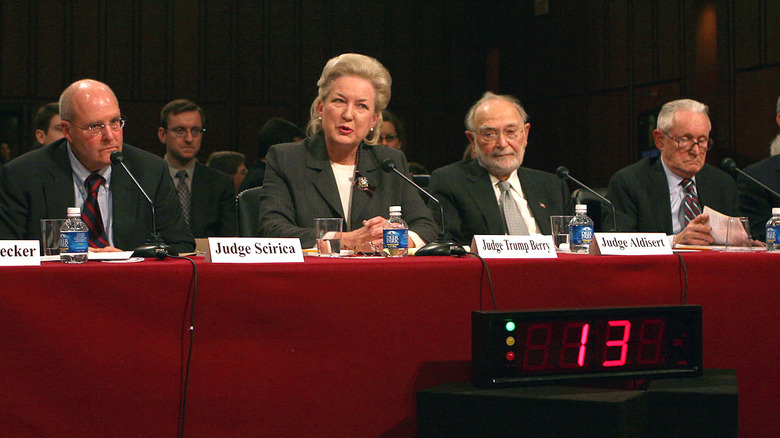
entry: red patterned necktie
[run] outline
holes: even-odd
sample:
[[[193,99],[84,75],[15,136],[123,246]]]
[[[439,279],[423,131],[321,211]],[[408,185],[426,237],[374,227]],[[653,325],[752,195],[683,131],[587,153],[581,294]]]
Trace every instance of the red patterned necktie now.
[[[89,233],[89,246],[100,248],[109,246],[104,227],[97,198],[99,188],[105,180],[99,173],[91,173],[85,181],[85,185],[87,192],[87,196],[82,209],[82,219],[88,227]]]
[[[701,213],[701,209],[698,198],[694,190],[695,183],[691,179],[685,178],[681,183],[685,192],[685,197],[683,201],[684,225],[687,226],[690,221],[691,221]]]

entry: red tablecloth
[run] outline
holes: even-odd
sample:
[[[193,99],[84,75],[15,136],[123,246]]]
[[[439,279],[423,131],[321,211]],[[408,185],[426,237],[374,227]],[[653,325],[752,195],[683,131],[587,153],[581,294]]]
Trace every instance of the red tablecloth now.
[[[308,259],[302,264],[209,264],[197,259],[198,285],[195,312],[195,340],[189,386],[186,423],[186,436],[414,436],[416,390],[448,381],[469,379],[470,341],[470,311],[492,307],[487,278],[476,258],[410,258],[402,259]],[[41,267],[0,268],[3,282],[0,292],[0,436],[175,436],[187,342],[190,264],[180,260],[149,260],[143,263],[121,264],[91,262],[80,266],[46,263]],[[763,253],[683,253],[689,284],[688,303],[704,305],[704,366],[738,370],[741,436],[779,437],[778,408],[780,344],[776,335],[780,295],[773,282],[780,266],[780,255]],[[607,257],[564,255],[556,260],[488,260],[500,309],[677,304],[682,300],[685,282],[683,265],[677,256]]]

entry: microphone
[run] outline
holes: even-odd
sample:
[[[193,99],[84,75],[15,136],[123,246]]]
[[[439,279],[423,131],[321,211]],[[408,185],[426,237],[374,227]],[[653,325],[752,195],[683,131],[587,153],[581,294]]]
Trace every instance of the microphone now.
[[[153,202],[133,175],[129,170],[124,163],[123,153],[120,151],[115,151],[110,154],[111,164],[120,166],[124,169],[141,192],[150,204],[151,208],[153,228],[151,235],[146,244],[135,249],[133,253],[133,257],[156,257],[161,260],[169,256],[178,256],[177,252],[164,242],[156,231],[156,216]]]
[[[606,203],[610,206],[612,212],[612,216],[613,228],[616,233],[618,231],[616,221],[616,212],[613,203],[605,197],[583,183],[571,176],[568,168],[564,166],[561,166],[556,169],[556,174],[560,179],[565,180],[570,180],[579,186],[583,188],[589,192],[595,195],[602,201]]]
[[[755,178],[737,167],[736,162],[731,158],[727,157],[723,158],[720,164],[721,168],[729,172],[733,172],[735,171],[742,175],[769,192],[780,200],[780,194]]]
[[[463,253],[462,247],[450,239],[447,234],[444,220],[445,220],[443,207],[440,201],[397,169],[393,161],[389,157],[381,162],[381,167],[386,173],[394,172],[403,178],[403,179],[436,203],[439,207],[441,216],[441,230],[437,238],[415,252],[415,256],[439,256],[460,255]]]

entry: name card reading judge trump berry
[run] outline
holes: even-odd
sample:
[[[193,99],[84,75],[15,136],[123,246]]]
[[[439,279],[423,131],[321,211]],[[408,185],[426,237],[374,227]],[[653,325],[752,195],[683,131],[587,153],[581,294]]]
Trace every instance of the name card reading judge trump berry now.
[[[276,263],[303,262],[303,252],[298,238],[208,238],[209,249],[206,253],[206,261],[216,263]]]
[[[538,235],[525,236],[515,235],[475,235],[472,241],[471,250],[475,252],[484,258],[557,258],[552,236]]]
[[[663,233],[594,233],[594,237],[595,254],[608,255],[660,255],[673,254],[667,236]],[[592,253],[594,249],[592,245],[591,247]]]
[[[39,247],[41,243],[37,240],[2,240],[0,243],[0,266],[41,266],[40,251]]]

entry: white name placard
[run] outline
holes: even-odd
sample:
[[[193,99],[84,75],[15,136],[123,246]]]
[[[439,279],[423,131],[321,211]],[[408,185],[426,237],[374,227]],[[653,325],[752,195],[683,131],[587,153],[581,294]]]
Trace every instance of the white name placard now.
[[[0,266],[41,266],[40,251],[40,242],[37,240],[0,240]]]
[[[208,249],[206,253],[206,261],[214,263],[274,263],[303,262],[303,252],[298,238],[208,238]]]
[[[538,235],[525,236],[513,235],[475,235],[472,241],[471,249],[484,258],[557,258],[552,236]]]
[[[594,241],[596,248],[596,254],[607,255],[660,255],[673,253],[666,234],[662,233],[594,233]]]

